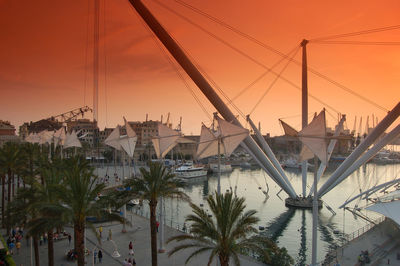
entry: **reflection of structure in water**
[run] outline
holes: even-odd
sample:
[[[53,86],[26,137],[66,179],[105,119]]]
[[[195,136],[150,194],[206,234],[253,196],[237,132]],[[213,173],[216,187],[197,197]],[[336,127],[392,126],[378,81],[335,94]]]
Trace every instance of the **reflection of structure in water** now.
[[[280,237],[294,215],[295,211],[295,209],[291,208],[288,209],[273,220],[268,225],[265,233],[267,237],[274,241],[275,241]]]
[[[306,252],[307,248],[306,243],[306,233],[305,210],[302,210],[301,228],[299,229],[300,231],[300,248],[298,254],[298,258],[295,260],[297,261],[296,265],[305,265],[305,264],[307,257]]]

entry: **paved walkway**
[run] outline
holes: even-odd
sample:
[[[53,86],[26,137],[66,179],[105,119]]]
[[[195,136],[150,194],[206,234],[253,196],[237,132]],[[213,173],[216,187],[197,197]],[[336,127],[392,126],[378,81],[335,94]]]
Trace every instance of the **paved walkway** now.
[[[400,260],[397,259],[397,253],[400,252],[400,232],[398,226],[389,219],[387,219],[371,229],[348,243],[331,254],[336,257],[341,266],[351,266],[358,265],[358,257],[362,251],[368,250],[372,262],[368,265],[400,265]],[[332,265],[336,264],[334,259],[332,263],[326,265]],[[390,263],[388,264],[388,258]]]
[[[140,216],[133,214],[127,214],[130,221],[132,215],[133,227],[127,227],[127,232],[122,234],[122,225],[115,223],[110,223],[96,224],[97,227],[103,225],[103,238],[100,245],[92,231],[87,232],[87,248],[92,251],[94,247],[103,249],[103,260],[102,265],[121,265],[125,258],[129,258],[129,252],[128,247],[129,241],[133,241],[134,255],[137,265],[151,265],[150,231],[149,224],[149,220]],[[74,263],[66,260],[65,254],[68,250],[73,248],[73,241],[72,239],[70,247],[66,238],[55,242],[54,246],[55,250],[55,265],[62,266],[73,265]],[[158,254],[158,265],[183,265],[190,253],[189,249],[178,253],[170,257],[166,253]],[[23,265],[25,266],[30,265],[30,248],[24,239],[19,255],[15,254],[13,256],[17,266]],[[205,265],[208,260],[208,254],[202,254],[192,259],[188,265]],[[40,259],[41,265],[48,265],[47,252],[47,244],[40,246]],[[112,238],[117,247],[118,252],[121,254],[121,257],[115,258],[111,256],[115,249],[113,243],[105,239],[109,230],[112,230]],[[240,257],[241,265],[256,266],[261,264],[248,257]],[[183,233],[166,226],[165,233],[165,239],[178,234]],[[93,257],[91,252],[91,255],[86,256],[87,264],[93,266]],[[174,243],[164,246],[167,251],[173,247]],[[72,233],[72,228],[66,228],[67,231]],[[3,229],[2,233],[5,233]]]

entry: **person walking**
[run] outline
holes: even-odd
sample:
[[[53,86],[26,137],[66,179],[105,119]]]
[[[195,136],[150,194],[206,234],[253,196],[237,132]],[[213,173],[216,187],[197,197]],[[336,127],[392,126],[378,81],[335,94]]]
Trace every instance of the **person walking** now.
[[[134,255],[133,248],[133,244],[131,240],[128,247],[129,247],[129,255],[133,255],[132,256]]]
[[[96,260],[97,260],[98,253],[96,249],[94,249],[93,257],[94,261],[94,264],[96,264]]]
[[[16,245],[17,254],[19,254],[19,251],[21,247],[21,243],[22,242],[18,241],[17,240]]]
[[[71,234],[68,234],[68,236],[69,246],[70,246],[72,238]]]
[[[102,259],[103,255],[101,250],[99,248],[98,255],[99,263],[102,263]]]
[[[103,227],[101,226],[100,225],[99,230],[100,238],[102,238]]]

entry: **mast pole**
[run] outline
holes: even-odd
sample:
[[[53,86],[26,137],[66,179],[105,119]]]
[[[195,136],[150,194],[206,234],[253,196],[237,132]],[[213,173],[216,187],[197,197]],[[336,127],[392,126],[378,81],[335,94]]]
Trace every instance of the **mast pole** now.
[[[226,120],[238,126],[242,126],[235,116],[225,104],[212,87],[188,58],[183,51],[151,13],[143,4],[140,0],[128,0],[131,4],[146,23],[175,59],[181,66],[203,93],[214,106],[217,110],[224,118]],[[249,135],[241,144],[250,154],[254,155],[255,159],[259,162],[263,169],[267,169],[268,172],[272,174],[273,178],[282,189],[292,198],[296,198],[296,194],[293,193],[288,186],[280,176],[278,172],[260,148],[252,138]]]
[[[302,129],[304,129],[308,124],[308,86],[307,65],[307,57],[306,46],[308,42],[309,41],[305,39],[301,42],[302,50]],[[303,161],[302,162],[302,193],[303,197],[306,197],[307,174],[307,160]]]

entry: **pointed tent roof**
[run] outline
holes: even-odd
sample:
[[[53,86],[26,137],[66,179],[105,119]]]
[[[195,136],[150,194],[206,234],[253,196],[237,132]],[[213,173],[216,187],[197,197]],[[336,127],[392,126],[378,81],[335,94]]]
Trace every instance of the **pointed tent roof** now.
[[[39,141],[39,139],[36,133],[31,133],[25,138],[25,142],[26,141],[30,143],[38,143]]]
[[[288,136],[297,137],[298,135],[298,131],[296,130],[292,127],[291,126],[284,122],[280,119],[279,120],[284,130],[285,135]]]
[[[248,130],[241,127],[228,122],[218,117],[216,118],[219,126],[219,132],[214,133],[204,125],[202,125],[200,140],[197,151],[197,155],[198,159],[207,157],[218,154],[218,136],[222,137],[221,138],[222,148],[226,157],[229,157],[232,153],[243,140],[248,136],[249,132]]]
[[[54,134],[53,139],[54,137],[54,142],[55,148],[58,144],[62,145],[64,144],[66,137],[65,131],[64,127],[61,127],[61,128],[57,130]]]
[[[127,135],[125,136],[121,136],[119,140],[119,143],[122,148],[123,148],[128,155],[129,157],[133,158],[135,148],[137,140],[137,136],[135,132],[131,127],[125,118],[124,116],[125,127],[127,132]]]
[[[81,143],[78,138],[76,133],[74,129],[71,134],[67,134],[66,137],[64,145],[65,148],[72,147],[82,147]]]
[[[394,201],[386,202],[379,202],[365,208],[365,209],[379,213],[389,218],[395,222],[400,226],[400,212],[398,211],[400,207],[400,203],[399,199]]]
[[[121,145],[119,141],[120,139],[120,127],[118,124],[116,127],[111,133],[105,140],[104,142],[105,144],[114,148],[118,150],[121,150]]]
[[[222,138],[222,142],[224,147],[226,157],[229,157],[232,153],[243,140],[249,135],[249,131],[246,129],[240,126],[235,125],[224,120],[218,117],[217,117],[220,133]]]
[[[44,130],[40,132],[37,135],[38,139],[38,143],[40,144],[51,143],[53,135],[55,134],[53,133],[55,132],[51,131]]]
[[[176,146],[178,142],[177,141],[180,137],[180,133],[176,131],[161,123],[158,123],[158,137],[152,139],[153,145],[156,152],[157,158],[164,158],[167,153],[175,146]]]
[[[303,144],[307,146],[322,162],[327,163],[327,154],[326,131],[325,112],[323,109],[320,114],[313,119],[311,123],[304,128],[298,133],[299,137]]]
[[[218,140],[216,135],[208,128],[203,124],[201,130],[199,145],[198,145],[196,154],[198,159],[204,158],[218,154]]]

